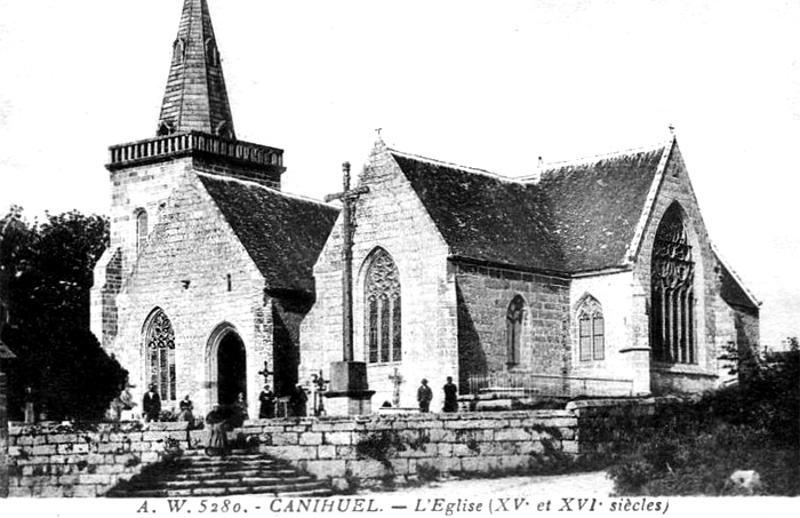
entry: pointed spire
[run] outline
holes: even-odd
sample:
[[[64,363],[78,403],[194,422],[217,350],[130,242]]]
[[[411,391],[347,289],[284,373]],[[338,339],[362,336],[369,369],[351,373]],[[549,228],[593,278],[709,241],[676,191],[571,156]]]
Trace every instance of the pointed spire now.
[[[184,0],[182,16],[177,37],[173,45],[173,56],[158,127],[158,135],[195,130],[235,139],[234,127],[218,50],[206,0]]]

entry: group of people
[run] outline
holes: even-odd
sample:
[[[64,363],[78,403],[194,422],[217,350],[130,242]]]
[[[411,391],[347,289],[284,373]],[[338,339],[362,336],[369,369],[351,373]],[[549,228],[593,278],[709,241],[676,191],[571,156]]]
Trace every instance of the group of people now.
[[[443,387],[444,397],[443,412],[458,412],[458,388],[453,382],[452,376],[446,377],[446,383]],[[428,384],[428,379],[422,379],[421,384],[417,392],[417,397],[420,413],[426,413],[430,412],[430,404],[433,398],[433,393]]]

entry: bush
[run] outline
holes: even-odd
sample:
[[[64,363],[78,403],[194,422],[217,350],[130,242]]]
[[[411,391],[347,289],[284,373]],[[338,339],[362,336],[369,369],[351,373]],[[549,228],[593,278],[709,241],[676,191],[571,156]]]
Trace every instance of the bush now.
[[[625,430],[606,455],[614,461],[609,471],[619,494],[687,495],[719,495],[731,493],[725,483],[733,471],[751,468],[761,475],[763,494],[793,496],[800,495],[800,371],[800,353],[795,346],[790,352],[765,354],[746,382],[711,393],[696,402],[684,402],[660,409],[657,415],[647,422],[648,433],[642,434],[639,426],[634,434],[630,426],[602,425],[605,430]]]

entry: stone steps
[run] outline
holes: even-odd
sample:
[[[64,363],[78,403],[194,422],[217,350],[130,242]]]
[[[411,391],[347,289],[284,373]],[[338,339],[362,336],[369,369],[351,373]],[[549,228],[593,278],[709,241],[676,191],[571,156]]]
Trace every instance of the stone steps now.
[[[127,482],[122,483],[108,492],[107,496],[117,498],[149,498],[265,494],[294,497],[307,496],[327,496],[331,494],[329,484],[302,473],[285,463],[265,455],[235,451],[223,457],[208,457],[202,451],[190,450],[175,460],[147,467],[143,472]]]

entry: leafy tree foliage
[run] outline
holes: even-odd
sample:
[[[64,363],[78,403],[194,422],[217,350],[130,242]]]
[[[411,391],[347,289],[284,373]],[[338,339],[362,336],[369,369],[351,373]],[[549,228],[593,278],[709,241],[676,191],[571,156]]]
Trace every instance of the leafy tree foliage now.
[[[10,318],[1,338],[19,358],[3,366],[9,375],[9,408],[12,418],[21,419],[27,391],[30,386],[37,411],[44,411],[50,419],[97,419],[102,417],[110,402],[125,382],[127,374],[114,359],[107,355],[89,330],[90,289],[93,282],[92,270],[108,242],[108,223],[103,217],[72,212],[56,215],[47,215],[45,222],[30,224],[21,219],[5,237],[0,260],[5,268]]]

